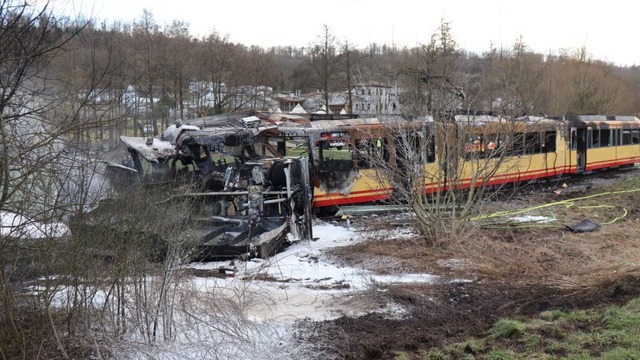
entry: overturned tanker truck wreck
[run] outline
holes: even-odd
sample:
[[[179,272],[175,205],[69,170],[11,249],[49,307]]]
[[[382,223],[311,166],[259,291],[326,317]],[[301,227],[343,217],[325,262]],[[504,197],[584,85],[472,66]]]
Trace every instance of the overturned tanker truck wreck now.
[[[131,163],[126,166],[111,164],[106,170],[116,188],[131,184],[131,180],[142,183],[146,187],[158,187],[170,192],[166,197],[189,197],[197,200],[199,211],[195,213],[189,233],[195,246],[191,258],[201,260],[240,256],[257,257],[268,257],[285,244],[312,238],[312,186],[310,180],[309,158],[301,156],[281,156],[286,152],[284,140],[277,142],[278,129],[274,127],[226,127],[204,128],[179,124],[168,127],[162,136],[151,138],[121,136],[129,154]]]

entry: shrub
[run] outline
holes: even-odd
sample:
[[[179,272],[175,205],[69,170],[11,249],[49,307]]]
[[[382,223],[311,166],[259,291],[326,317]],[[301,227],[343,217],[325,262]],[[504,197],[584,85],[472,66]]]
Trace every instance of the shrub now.
[[[518,338],[523,335],[523,334],[526,329],[526,324],[520,321],[515,320],[511,319],[501,319],[495,324],[490,331],[492,335],[498,338]]]

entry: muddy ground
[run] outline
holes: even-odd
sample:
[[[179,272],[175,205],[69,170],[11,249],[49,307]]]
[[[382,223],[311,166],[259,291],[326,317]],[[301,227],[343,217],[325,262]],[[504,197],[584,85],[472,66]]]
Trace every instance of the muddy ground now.
[[[544,311],[585,309],[625,303],[640,294],[640,240],[636,234],[640,233],[640,192],[633,191],[640,187],[637,170],[586,178],[576,182],[536,184],[483,206],[484,213],[525,208],[579,198],[583,199],[532,210],[530,215],[554,217],[558,220],[552,223],[515,225],[504,218],[493,218],[491,225],[473,224],[466,233],[445,246],[431,247],[424,245],[419,236],[408,236],[399,241],[380,238],[333,250],[330,255],[337,261],[383,273],[427,273],[440,275],[443,280],[437,284],[405,284],[372,286],[363,296],[383,304],[395,303],[402,310],[395,314],[371,314],[360,317],[342,317],[331,321],[302,323],[299,340],[307,344],[314,344],[312,353],[320,359],[395,359],[399,354],[421,360],[427,351],[469,338],[483,335],[498,319],[534,316]],[[379,216],[352,220],[363,231],[396,227],[398,232],[405,230],[398,216]],[[575,233],[563,226],[587,219],[601,225],[595,232]]]

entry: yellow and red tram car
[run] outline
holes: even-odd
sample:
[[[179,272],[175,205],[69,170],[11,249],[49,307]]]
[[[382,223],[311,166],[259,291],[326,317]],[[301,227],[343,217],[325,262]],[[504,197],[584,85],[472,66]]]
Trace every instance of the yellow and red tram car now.
[[[398,168],[405,159],[399,150],[399,139],[409,137],[422,144],[416,148],[424,153],[410,160],[421,165],[425,176],[424,192],[433,192],[474,186],[495,185],[593,172],[618,167],[631,166],[640,161],[640,119],[634,116],[580,115],[582,116],[505,118],[460,116],[448,122],[425,121],[419,122],[386,122],[375,119],[360,119],[312,122],[305,132],[310,138],[314,188],[314,207],[321,207],[357,204],[386,200],[391,197],[393,187],[380,173],[380,161],[390,164],[389,169]],[[457,174],[450,174],[446,163],[456,162]],[[484,173],[480,169],[491,169]]]

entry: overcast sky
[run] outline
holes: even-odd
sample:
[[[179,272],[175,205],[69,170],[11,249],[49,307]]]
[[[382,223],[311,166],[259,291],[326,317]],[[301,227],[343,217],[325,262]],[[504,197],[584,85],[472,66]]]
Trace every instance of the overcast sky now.
[[[270,46],[281,45],[307,46],[322,33],[324,24],[328,25],[335,36],[364,49],[370,42],[412,46],[427,42],[443,20],[450,23],[452,34],[462,49],[480,53],[489,50],[492,45],[496,48],[510,48],[518,37],[522,36],[524,43],[536,52],[557,54],[561,49],[573,51],[583,47],[595,58],[623,65],[640,64],[640,48],[637,41],[640,31],[640,23],[634,0],[585,1],[557,0],[520,1],[516,0],[443,0],[436,1],[400,0],[211,0],[49,0],[54,6],[99,19],[118,20],[130,23],[139,18],[144,8],[151,11],[159,25],[169,24],[173,19],[189,22],[191,34],[199,37],[214,30],[221,34],[228,34],[231,41],[248,45]]]

